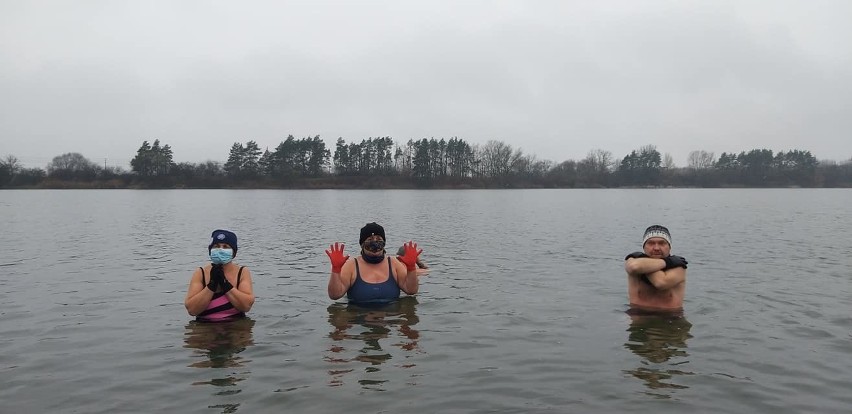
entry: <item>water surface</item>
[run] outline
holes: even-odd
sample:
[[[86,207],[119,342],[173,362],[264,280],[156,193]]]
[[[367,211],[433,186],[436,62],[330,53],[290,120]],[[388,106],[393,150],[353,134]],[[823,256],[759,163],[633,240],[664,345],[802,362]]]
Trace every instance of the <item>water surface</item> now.
[[[0,210],[5,220],[0,263],[0,398],[4,412],[341,412],[650,412],[847,412],[852,405],[852,298],[850,246],[852,191],[823,189],[743,190],[674,190],[260,191],[230,190],[1,191]],[[392,251],[409,238],[419,243],[432,272],[421,279],[421,293],[386,308],[364,309],[326,298],[329,263],[324,251],[332,241],[346,242],[348,254],[354,254],[360,226],[374,220],[384,225]],[[237,261],[252,269],[257,300],[248,320],[220,326],[194,323],[182,306],[192,269],[204,263],[210,231],[218,227],[234,230],[240,239]],[[689,259],[686,303],[683,315],[633,315],[626,313],[626,277],[622,267],[624,254],[639,249],[643,228],[656,223],[667,225],[673,233],[673,252]]]

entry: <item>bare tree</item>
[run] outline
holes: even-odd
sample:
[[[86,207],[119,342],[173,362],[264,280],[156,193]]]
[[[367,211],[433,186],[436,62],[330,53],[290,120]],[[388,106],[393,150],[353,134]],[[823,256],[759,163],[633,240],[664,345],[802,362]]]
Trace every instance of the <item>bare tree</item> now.
[[[701,150],[689,152],[688,159],[688,167],[692,169],[707,169],[711,168],[715,165],[716,161],[714,153]]]
[[[576,165],[577,186],[586,187],[604,186],[608,185],[610,174],[615,164],[613,156],[611,152],[600,149],[590,150],[587,156]]]
[[[663,158],[662,164],[662,168],[667,170],[671,170],[675,168],[676,168],[676,166],[673,160],[673,157],[668,153],[666,153]]]
[[[79,153],[67,153],[54,157],[47,167],[47,172],[49,176],[61,179],[93,179],[97,174],[100,169],[99,165],[89,160]]]
[[[612,152],[599,149],[594,149],[589,152],[586,158],[582,161],[587,163],[591,166],[593,171],[599,174],[604,174],[610,172],[614,168],[615,164],[614,158]]]
[[[21,169],[20,163],[17,158],[12,155],[8,155],[5,159],[0,160],[0,186],[6,185],[11,182]]]
[[[512,155],[513,151],[511,146],[502,142],[494,140],[489,140],[480,150],[480,159],[482,160],[485,176],[493,178],[509,176]]]
[[[19,161],[15,156],[11,155],[7,155],[4,159],[0,160],[0,168],[1,168],[8,172],[10,176],[17,174],[22,168],[22,167]]]

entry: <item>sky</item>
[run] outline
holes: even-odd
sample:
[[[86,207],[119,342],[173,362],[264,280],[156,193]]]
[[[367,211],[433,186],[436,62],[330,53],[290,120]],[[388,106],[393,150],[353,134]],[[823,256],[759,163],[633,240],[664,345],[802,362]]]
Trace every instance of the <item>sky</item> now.
[[[610,151],[616,160],[648,144],[671,156],[677,166],[686,166],[689,152],[701,150],[718,154],[765,148],[775,151],[808,150],[819,160],[850,160],[852,151],[852,2],[844,0],[582,1],[400,1],[159,1],[82,0],[76,1],[0,0],[0,157],[14,156],[27,168],[44,168],[56,156],[75,151],[98,164],[127,168],[144,140],[172,146],[175,162],[226,161],[232,144],[254,141],[271,151],[290,134],[297,139],[320,136],[332,151],[339,136],[348,143],[388,136],[398,143],[427,138],[459,138],[474,146],[497,140],[544,161],[582,160],[592,150]]]

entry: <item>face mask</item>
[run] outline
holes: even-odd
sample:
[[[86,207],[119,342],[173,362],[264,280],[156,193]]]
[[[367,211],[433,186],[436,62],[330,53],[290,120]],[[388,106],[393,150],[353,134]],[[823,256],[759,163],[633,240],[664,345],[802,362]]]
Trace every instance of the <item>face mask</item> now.
[[[363,248],[367,251],[372,252],[381,252],[384,250],[385,246],[385,242],[380,240],[372,240],[374,241],[369,241],[365,243]]]
[[[210,250],[210,259],[213,264],[225,264],[230,262],[233,258],[233,249],[228,249],[214,248]]]

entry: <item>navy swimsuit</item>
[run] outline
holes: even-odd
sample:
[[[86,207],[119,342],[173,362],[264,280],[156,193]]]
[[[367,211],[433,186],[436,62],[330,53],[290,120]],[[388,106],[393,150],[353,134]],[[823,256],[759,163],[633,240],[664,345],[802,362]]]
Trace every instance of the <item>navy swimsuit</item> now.
[[[388,279],[379,283],[370,283],[366,282],[361,278],[359,266],[357,257],[355,260],[356,272],[356,280],[347,292],[347,297],[350,302],[359,303],[387,303],[398,299],[400,295],[400,287],[393,276],[390,257],[387,258],[388,268]]]

